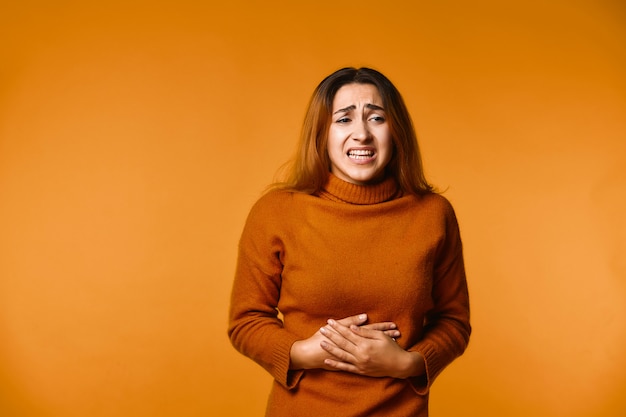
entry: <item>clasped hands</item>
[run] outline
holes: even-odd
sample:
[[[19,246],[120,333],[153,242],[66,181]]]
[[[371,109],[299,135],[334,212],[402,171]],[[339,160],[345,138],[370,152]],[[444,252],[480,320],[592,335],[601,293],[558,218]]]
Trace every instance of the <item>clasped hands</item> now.
[[[290,354],[291,360],[290,369],[324,369],[332,371],[343,371],[371,377],[384,377],[405,378],[421,375],[425,372],[424,358],[421,354],[404,350],[394,340],[402,335],[394,322],[367,323],[367,314],[362,314],[338,320],[329,319],[327,325],[323,327],[308,339],[297,341],[292,345]]]

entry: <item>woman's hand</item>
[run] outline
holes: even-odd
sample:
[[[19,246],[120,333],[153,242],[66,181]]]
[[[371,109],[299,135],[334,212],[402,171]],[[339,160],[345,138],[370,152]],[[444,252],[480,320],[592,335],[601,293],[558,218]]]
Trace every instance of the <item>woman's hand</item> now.
[[[425,365],[423,356],[419,353],[406,351],[399,346],[393,337],[378,329],[365,326],[359,326],[352,324],[347,325],[341,321],[329,320],[328,326],[321,328],[320,333],[327,339],[321,342],[321,347],[332,356],[324,359],[324,367],[373,377],[383,377],[406,378],[425,374]]]
[[[337,360],[337,358],[322,347],[323,342],[332,346],[333,342],[328,337],[322,334],[320,330],[310,337],[304,340],[297,341],[292,345],[290,353],[290,369],[309,369],[320,368],[328,370],[340,370],[337,367],[326,363],[327,360]],[[402,335],[394,322],[386,322],[366,324],[367,318],[367,314],[361,314],[334,321],[344,327],[354,326],[365,330],[374,331],[384,335],[391,340]]]

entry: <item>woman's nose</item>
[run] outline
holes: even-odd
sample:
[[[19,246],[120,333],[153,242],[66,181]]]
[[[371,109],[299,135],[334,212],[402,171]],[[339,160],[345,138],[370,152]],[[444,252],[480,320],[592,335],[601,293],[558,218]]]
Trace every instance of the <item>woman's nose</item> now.
[[[364,121],[357,121],[354,126],[354,130],[351,135],[353,139],[358,140],[364,140],[369,138],[370,136],[370,132],[367,125]]]

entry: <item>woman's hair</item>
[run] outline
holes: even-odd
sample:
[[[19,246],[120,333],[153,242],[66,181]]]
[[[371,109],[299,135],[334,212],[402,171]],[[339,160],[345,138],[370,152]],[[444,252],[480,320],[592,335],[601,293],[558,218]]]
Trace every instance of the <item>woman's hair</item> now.
[[[345,85],[354,83],[374,85],[381,96],[394,147],[393,156],[386,168],[387,175],[393,175],[404,193],[418,195],[433,192],[434,188],[425,179],[420,153],[414,127],[404,101],[395,86],[380,72],[367,68],[343,68],[326,77],[316,88],[308,105],[295,157],[283,169],[283,180],[275,183],[273,187],[312,194],[319,192],[325,183],[330,170],[330,161],[327,149],[328,132],[330,127],[333,101],[338,90]]]

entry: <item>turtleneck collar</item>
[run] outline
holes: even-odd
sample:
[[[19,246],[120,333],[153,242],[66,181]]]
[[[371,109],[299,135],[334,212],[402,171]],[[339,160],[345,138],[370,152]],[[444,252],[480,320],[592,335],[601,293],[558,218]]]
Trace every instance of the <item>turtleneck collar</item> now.
[[[371,185],[358,185],[342,180],[330,173],[324,186],[319,193],[319,197],[333,201],[361,205],[376,204],[395,199],[401,195],[398,185],[393,177],[388,177],[380,183]]]

